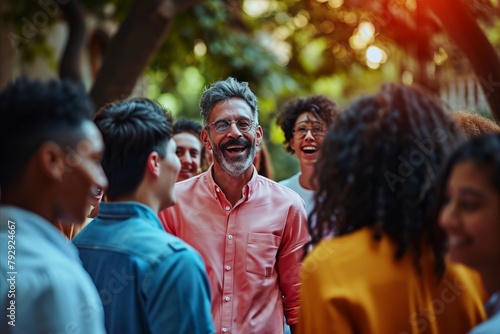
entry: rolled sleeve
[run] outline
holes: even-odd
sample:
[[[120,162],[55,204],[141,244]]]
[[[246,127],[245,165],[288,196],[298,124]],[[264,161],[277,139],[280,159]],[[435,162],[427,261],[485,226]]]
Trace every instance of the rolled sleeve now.
[[[279,275],[279,283],[280,289],[283,295],[283,299],[284,311],[287,323],[289,325],[298,323],[298,316],[300,300],[300,271],[302,262],[304,245],[310,240],[307,228],[307,218],[305,208],[302,202],[302,205],[295,205],[291,207],[283,234],[281,247],[279,253],[277,266]]]

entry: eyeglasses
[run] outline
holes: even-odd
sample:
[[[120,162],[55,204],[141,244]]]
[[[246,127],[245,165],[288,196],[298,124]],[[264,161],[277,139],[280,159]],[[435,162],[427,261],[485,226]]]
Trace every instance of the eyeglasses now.
[[[295,137],[300,139],[305,137],[306,136],[308,131],[310,131],[313,137],[322,137],[325,135],[326,131],[324,127],[320,125],[307,126],[305,125],[301,125],[295,128],[293,133]]]
[[[208,125],[207,127],[208,129],[211,125],[212,126],[214,127],[216,132],[220,134],[224,134],[228,132],[232,124],[235,123],[237,127],[240,132],[245,133],[251,130],[253,126],[254,122],[252,120],[245,118],[241,118],[237,120],[232,120],[230,121],[226,119],[224,119],[218,120]]]

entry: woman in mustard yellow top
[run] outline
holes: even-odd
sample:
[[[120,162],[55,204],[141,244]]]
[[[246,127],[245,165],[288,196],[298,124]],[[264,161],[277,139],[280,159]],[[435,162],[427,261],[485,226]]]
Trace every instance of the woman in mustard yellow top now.
[[[376,95],[361,98],[353,103],[330,128],[324,140],[316,168],[318,188],[313,213],[317,215],[317,225],[309,227],[312,239],[308,249],[313,248],[304,261],[301,273],[301,307],[297,332],[304,334],[367,333],[393,334],[420,333],[465,333],[486,317],[482,307],[485,296],[478,275],[464,266],[447,263],[444,258],[444,233],[429,216],[434,197],[434,184],[437,171],[451,147],[462,140],[454,123],[449,120],[440,104],[424,92],[410,87],[390,84],[384,85]]]

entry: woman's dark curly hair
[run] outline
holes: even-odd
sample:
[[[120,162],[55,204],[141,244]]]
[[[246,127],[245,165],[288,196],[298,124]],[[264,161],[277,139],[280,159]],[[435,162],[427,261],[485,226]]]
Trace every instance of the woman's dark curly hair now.
[[[285,140],[284,142],[287,151],[293,154],[294,152],[289,143],[294,134],[294,128],[296,119],[304,112],[310,112],[317,118],[325,122],[328,127],[337,117],[341,109],[334,101],[323,95],[315,95],[309,97],[292,99],[282,109],[277,118],[277,123],[283,131],[285,136]]]
[[[319,188],[315,194],[315,205],[312,214],[317,216],[317,224],[309,226],[312,241],[305,249],[315,245],[322,239],[333,234],[337,236],[344,235],[364,227],[374,227],[374,239],[379,240],[384,233],[398,245],[395,256],[398,260],[407,252],[414,252],[417,266],[421,255],[423,242],[430,244],[436,260],[436,273],[441,274],[444,270],[444,232],[429,219],[430,209],[434,199],[433,191],[436,180],[436,173],[446,156],[462,138],[456,124],[448,118],[442,105],[431,96],[418,89],[396,84],[384,84],[376,95],[361,98],[350,105],[330,127],[323,142],[316,168]]]

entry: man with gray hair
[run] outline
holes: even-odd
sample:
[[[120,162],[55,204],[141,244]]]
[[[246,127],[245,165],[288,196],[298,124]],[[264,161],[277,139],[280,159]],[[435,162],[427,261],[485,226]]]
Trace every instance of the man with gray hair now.
[[[259,175],[252,164],[256,150],[262,139],[263,131],[258,122],[258,112],[257,99],[246,83],[230,78],[215,83],[203,92],[200,103],[203,128],[201,138],[206,148],[213,151],[214,162],[208,171],[176,185],[177,204],[161,212],[160,217],[167,231],[179,237],[198,250],[204,259],[212,290],[212,316],[217,333],[280,334],[284,333],[283,314],[293,333],[297,321],[299,302],[299,271],[301,263],[303,245],[309,240],[304,203],[296,193],[286,187]]]

